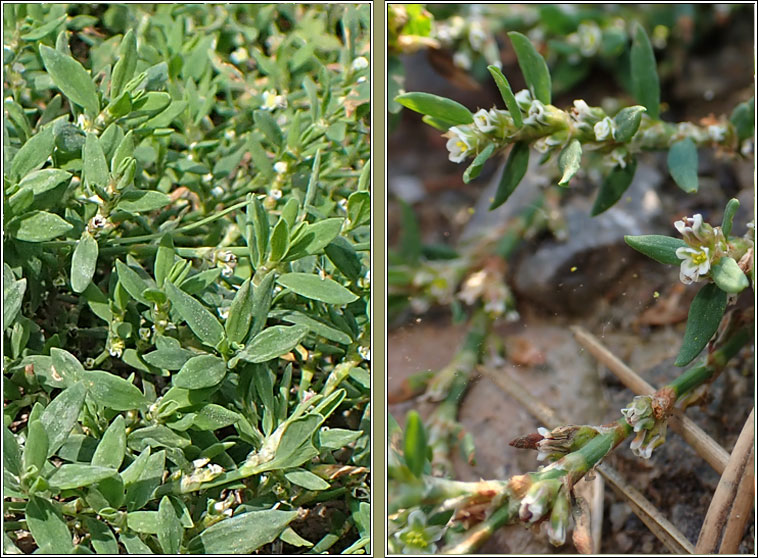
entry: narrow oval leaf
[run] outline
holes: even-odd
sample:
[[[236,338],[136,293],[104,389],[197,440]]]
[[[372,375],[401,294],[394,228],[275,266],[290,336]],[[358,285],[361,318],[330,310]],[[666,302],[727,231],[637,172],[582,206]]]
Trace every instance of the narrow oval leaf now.
[[[495,146],[493,143],[488,144],[484,150],[477,155],[474,160],[465,171],[463,175],[463,179],[464,183],[468,183],[478,177],[486,161],[493,153]]]
[[[630,54],[630,65],[633,93],[638,102],[645,107],[651,118],[659,119],[660,89],[655,57],[651,43],[642,25],[637,21],[634,30],[634,36]]]
[[[159,505],[157,523],[157,537],[160,545],[165,554],[177,554],[179,550],[183,534],[183,529],[179,519],[171,502],[167,496],[163,496]]]
[[[150,365],[158,368],[170,370],[178,370],[191,358],[196,354],[191,351],[180,348],[164,348],[142,355],[143,360]]]
[[[252,318],[253,306],[253,291],[250,278],[244,282],[235,295],[229,310],[228,317],[225,323],[225,329],[230,343],[241,343],[245,338],[249,330]]]
[[[88,182],[102,187],[107,187],[109,180],[109,171],[104,152],[97,137],[94,133],[87,132],[83,155],[84,175]]]
[[[271,510],[252,511],[226,519],[209,527],[189,542],[188,547],[188,552],[194,554],[249,554],[276,539],[281,533],[298,515],[298,510],[288,511],[271,509]]]
[[[285,255],[289,247],[289,227],[286,220],[280,217],[279,220],[272,230],[270,240],[270,252],[269,261],[273,263],[278,263]]]
[[[208,309],[203,306],[199,301],[182,291],[170,282],[166,282],[165,286],[167,295],[173,306],[187,323],[190,328],[202,342],[213,347],[219,344],[224,338],[225,333],[223,328],[219,322]]]
[[[91,544],[95,551],[100,554],[113,555],[119,554],[118,544],[114,535],[106,523],[102,521],[93,518],[85,517],[84,522],[85,526],[91,537]]]
[[[36,195],[42,194],[57,187],[59,185],[71,178],[72,174],[60,169],[42,169],[28,174],[20,181],[19,188],[29,189]]]
[[[489,65],[488,69],[492,76],[497,86],[516,127],[520,129],[523,125],[523,120],[521,112],[511,88],[507,80],[501,70],[493,65]]]
[[[302,469],[300,470],[296,470],[285,473],[285,478],[295,485],[314,491],[328,490],[332,486],[320,477],[309,471]]]
[[[544,59],[537,51],[531,42],[527,37],[520,33],[513,31],[508,33],[517,56],[518,62],[528,88],[532,91],[533,97],[546,105],[551,104],[551,79],[548,67]]]
[[[16,178],[24,178],[27,174],[43,165],[52,154],[55,143],[54,131],[52,126],[47,126],[26,141],[13,157],[10,167],[10,175]]]
[[[98,245],[96,241],[89,232],[85,231],[81,239],[78,241],[72,257],[71,270],[71,285],[74,292],[79,293],[83,292],[90,283],[95,272],[98,255]]]
[[[337,282],[329,278],[321,278],[320,276],[308,273],[300,273],[294,272],[281,275],[277,280],[277,283],[304,297],[320,301],[331,304],[343,305],[357,300],[359,297],[347,289]]]
[[[119,59],[114,66],[111,81],[110,99],[115,99],[121,94],[124,85],[133,77],[137,62],[137,50],[136,39],[131,29],[123,36],[119,49]]]
[[[154,191],[136,190],[132,190],[124,193],[116,206],[116,209],[130,213],[137,213],[153,211],[166,206],[171,202],[171,197],[162,192]]]
[[[528,167],[529,159],[529,145],[525,142],[519,142],[514,144],[510,152],[494,198],[489,208],[491,210],[495,209],[507,201],[510,196],[515,190],[525,174]]]
[[[172,382],[174,386],[186,389],[201,389],[211,387],[217,385],[224,379],[227,369],[226,364],[223,359],[212,355],[199,355],[188,360],[177,374],[173,377]]]
[[[119,260],[116,260],[115,264],[120,284],[134,299],[149,306],[151,305],[149,300],[144,297],[144,292],[152,286],[146,281],[133,269]]]
[[[749,286],[748,278],[733,258],[724,255],[711,269],[710,276],[719,288],[727,293],[738,293]]]
[[[63,464],[54,471],[48,479],[50,487],[59,490],[64,490],[85,487],[99,482],[107,478],[119,475],[113,468],[79,464]]]
[[[297,233],[290,238],[290,244],[285,261],[292,261],[308,255],[314,255],[319,253],[331,242],[338,236],[345,220],[341,218],[329,218],[315,223],[308,223],[304,224],[302,229]]]
[[[71,534],[59,509],[48,499],[32,495],[26,506],[26,520],[28,528],[39,548],[44,548],[47,553],[62,554],[69,554],[73,549],[73,544]]]
[[[309,330],[306,326],[298,325],[292,326],[273,326],[265,329],[256,335],[252,340],[237,356],[241,359],[253,363],[263,363],[292,351],[302,340],[307,334]]]
[[[241,415],[222,406],[213,404],[207,404],[195,413],[192,424],[195,429],[203,431],[214,431],[236,423],[242,419]]]
[[[83,382],[79,382],[62,391],[45,409],[39,419],[45,427],[48,437],[49,444],[48,449],[48,457],[54,454],[68,437],[77,420],[85,399],[86,388]]]
[[[633,236],[627,235],[623,238],[629,246],[647,256],[661,263],[672,265],[680,265],[682,260],[676,256],[676,249],[686,246],[686,244],[682,239],[659,235],[645,235]]]
[[[48,438],[44,426],[40,420],[34,420],[29,423],[27,431],[27,437],[23,452],[23,464],[24,470],[28,470],[32,466],[36,467],[37,471],[41,471],[47,459],[48,443]]]
[[[646,108],[638,105],[637,106],[627,107],[618,112],[614,118],[614,129],[613,133],[614,139],[618,142],[626,143],[632,138],[639,128],[642,115]]]
[[[427,457],[427,436],[419,414],[415,410],[409,412],[406,421],[406,426],[404,438],[404,456],[406,463],[413,474],[417,477],[421,477]]]
[[[728,295],[715,284],[709,283],[702,287],[693,300],[690,307],[682,346],[675,362],[675,366],[686,366],[699,354],[716,332],[726,309]]]
[[[616,166],[605,179],[601,186],[592,208],[591,213],[592,216],[599,215],[611,207],[622,197],[624,193],[630,186],[635,174],[637,165],[636,159],[632,159],[625,167]]]
[[[55,84],[65,96],[78,105],[84,108],[87,113],[94,118],[99,112],[99,100],[96,87],[87,70],[75,59],[45,45],[40,45],[39,50],[46,70]]]
[[[740,203],[738,199],[732,198],[727,203],[722,220],[722,232],[727,239],[731,233],[732,228],[733,224],[733,219],[736,212],[740,208]]]
[[[733,111],[730,117],[730,122],[735,126],[738,139],[741,142],[753,136],[754,135],[755,115],[754,97],[749,100],[739,104]]]
[[[458,102],[432,94],[421,92],[413,92],[399,95],[394,99],[401,105],[413,111],[449,122],[454,125],[470,124],[473,123],[473,116],[467,108]]]
[[[141,391],[134,384],[119,376],[105,371],[94,370],[85,372],[85,382],[91,394],[98,404],[117,411],[139,410],[147,407],[147,402]]]
[[[117,470],[121,465],[125,455],[126,443],[125,420],[123,415],[118,415],[111,423],[106,430],[96,449],[91,461],[93,466],[108,467]]]
[[[334,342],[349,345],[353,340],[347,333],[310,315],[294,310],[275,310],[270,313],[271,317],[292,324],[305,326],[313,333]]]
[[[10,236],[18,240],[29,242],[43,242],[55,239],[65,234],[73,228],[71,224],[59,216],[45,211],[35,210],[12,220],[7,226],[8,231]]]
[[[560,186],[566,186],[579,169],[581,164],[582,149],[580,141],[574,137],[561,152],[558,159],[559,166],[562,176],[558,184]]]
[[[667,161],[669,171],[673,179],[682,190],[688,193],[693,193],[698,191],[698,155],[696,146],[691,138],[686,138],[671,145],[668,152]]]
[[[350,229],[366,224],[370,223],[371,201],[370,193],[367,191],[358,191],[350,194],[347,201],[347,205],[348,225]]]

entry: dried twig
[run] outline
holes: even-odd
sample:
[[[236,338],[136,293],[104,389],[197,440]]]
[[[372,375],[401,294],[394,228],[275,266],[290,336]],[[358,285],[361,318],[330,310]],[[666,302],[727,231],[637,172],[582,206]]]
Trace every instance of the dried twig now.
[[[639,395],[654,393],[656,389],[648,383],[604,346],[596,337],[580,326],[572,326],[571,329],[578,343],[588,350],[598,361],[607,367],[619,378],[624,385]],[[714,440],[692,421],[677,410],[669,419],[668,423],[672,430],[676,432],[719,474],[723,473],[730,455]]]
[[[635,513],[668,548],[675,553],[693,553],[693,546],[681,532],[672,524],[638,491],[629,486],[613,468],[606,464],[601,464],[597,470],[611,485],[618,494],[627,500]],[[521,386],[519,381],[509,372],[504,369],[496,371],[485,367],[480,366],[478,370],[520,403],[539,421],[549,428],[554,428],[565,423],[554,411],[539,401]],[[598,553],[599,548],[593,550]]]
[[[731,512],[735,513],[733,508],[738,492],[738,487],[743,476],[753,474],[747,468],[750,463],[754,448],[754,437],[755,433],[753,408],[742,430],[733,450],[726,468],[720,480],[706,515],[695,549],[697,553],[708,554],[716,552],[722,534],[725,530]],[[736,524],[730,531],[731,541],[725,541],[726,545],[735,549],[742,537],[742,530],[735,545],[734,539],[738,536],[731,534],[736,531]]]
[[[731,513],[727,521],[719,551],[720,554],[726,554],[737,553],[739,545],[742,540],[744,533],[746,524],[755,502],[755,484],[754,465],[755,449],[753,448],[750,459],[746,467],[739,485],[737,489],[737,493]]]

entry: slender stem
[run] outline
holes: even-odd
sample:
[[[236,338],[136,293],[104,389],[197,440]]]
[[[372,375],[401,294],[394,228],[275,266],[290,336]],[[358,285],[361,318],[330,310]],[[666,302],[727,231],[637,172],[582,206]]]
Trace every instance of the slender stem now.
[[[495,510],[492,514],[474,528],[470,530],[464,540],[452,546],[443,549],[443,554],[450,554],[461,555],[474,553],[479,546],[484,542],[499,528],[511,522],[517,517],[516,508],[508,502]]]

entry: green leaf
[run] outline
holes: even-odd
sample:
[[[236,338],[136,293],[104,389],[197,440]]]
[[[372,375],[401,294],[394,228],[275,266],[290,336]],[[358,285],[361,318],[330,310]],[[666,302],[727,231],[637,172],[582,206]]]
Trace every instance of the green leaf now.
[[[356,431],[338,428],[323,428],[319,434],[320,446],[322,448],[335,450],[343,448],[355,441],[363,435],[363,431]]]
[[[421,92],[414,92],[398,95],[394,100],[403,106],[416,112],[446,121],[454,125],[470,124],[473,123],[473,115],[466,107],[455,101],[432,94]]]
[[[52,368],[53,367],[56,374],[61,377],[66,386],[70,386],[80,381],[84,378],[85,371],[84,368],[77,358],[66,350],[54,347],[50,351]]]
[[[606,178],[601,186],[592,208],[591,215],[595,216],[602,213],[614,205],[623,195],[625,191],[629,188],[636,172],[637,163],[636,159],[632,159],[625,167],[615,166]]]
[[[223,328],[219,322],[208,309],[203,306],[199,301],[182,291],[172,283],[167,281],[165,285],[166,292],[172,305],[187,323],[190,328],[201,341],[206,344],[213,347],[217,346],[224,338],[225,333]]]
[[[261,201],[258,197],[253,197],[247,209],[247,215],[249,222],[252,222],[254,234],[253,245],[255,257],[255,265],[260,266],[264,261],[268,247],[268,243],[270,236],[270,224],[268,219],[268,215]]]
[[[19,189],[27,189],[32,191],[34,195],[39,195],[54,189],[61,184],[67,181],[71,178],[72,174],[60,169],[43,169],[26,174],[19,184]]]
[[[162,450],[154,454],[148,455],[143,468],[136,481],[127,487],[125,502],[127,511],[132,511],[140,509],[151,499],[156,488],[160,486],[165,468],[165,461],[166,451]],[[161,427],[152,427],[140,429],[129,435],[129,440],[139,432],[146,436],[150,435],[160,441],[159,431],[172,436],[168,443],[177,443],[176,447],[183,447],[190,444],[187,440],[183,445],[179,445],[179,441],[184,439],[165,426],[159,425]]]
[[[20,311],[23,303],[23,298],[26,288],[26,278],[17,281],[11,278],[9,282],[5,278],[8,274],[12,275],[9,269],[6,271],[7,263],[4,266],[4,285],[3,308],[3,312],[4,328],[10,327]]]
[[[72,288],[76,293],[80,293],[84,291],[90,283],[95,272],[98,255],[98,246],[97,242],[88,231],[85,231],[77,244],[72,257],[70,280]]]
[[[99,554],[115,555],[119,554],[118,544],[114,535],[106,523],[102,521],[88,517],[84,517],[84,524],[91,537],[91,544],[95,551]]]
[[[417,411],[412,410],[407,415],[404,439],[404,458],[410,470],[416,477],[420,478],[423,472],[425,463],[427,458],[427,438],[425,430],[420,417]]]
[[[715,284],[708,283],[700,289],[690,306],[683,343],[675,362],[676,366],[686,366],[699,354],[716,332],[726,309],[728,295]]]
[[[168,496],[163,496],[159,504],[157,524],[157,538],[162,549],[165,554],[178,554],[184,531],[176,512]]]
[[[281,275],[277,280],[277,283],[304,297],[324,302],[330,304],[344,305],[357,300],[358,296],[353,293],[334,280],[327,278],[322,278],[315,274],[294,272]]]
[[[188,543],[188,552],[194,554],[249,554],[276,539],[280,534],[298,515],[298,510],[290,511],[271,509],[270,510],[252,511],[219,522],[206,529]]]
[[[755,117],[754,97],[749,100],[739,104],[733,111],[730,117],[730,122],[735,126],[738,139],[741,142],[748,139],[754,135]]]
[[[497,86],[517,129],[523,127],[523,121],[522,114],[514,95],[508,82],[504,75],[498,67],[490,64],[487,68],[491,74]]]
[[[627,107],[618,112],[614,118],[614,130],[613,134],[614,138],[617,142],[624,143],[629,142],[639,128],[641,120],[642,114],[646,109],[641,106],[637,105],[635,106]]]
[[[174,264],[175,258],[175,253],[173,239],[169,233],[162,237],[157,250],[154,265],[154,275],[158,287],[163,287],[165,280]]]
[[[300,325],[293,326],[273,326],[265,329],[256,335],[248,345],[236,356],[239,358],[248,362],[255,363],[262,363],[278,357],[291,351],[299,344],[309,331],[307,327]]]
[[[736,212],[740,206],[739,200],[735,198],[731,198],[727,203],[722,220],[722,231],[725,237],[728,239],[732,229],[733,223],[733,219]]]
[[[306,327],[313,333],[334,342],[349,345],[353,340],[347,333],[328,324],[320,320],[316,317],[294,310],[275,310],[271,312],[271,317],[280,320],[297,325],[302,325]]]
[[[711,267],[710,275],[716,285],[722,290],[727,293],[738,293],[749,286],[748,278],[733,258],[724,255],[716,264]]]
[[[353,281],[357,281],[361,277],[362,266],[361,259],[351,242],[341,236],[337,236],[330,244],[325,247],[325,254],[334,265],[348,278]]]
[[[63,464],[54,471],[48,479],[50,487],[57,490],[64,490],[85,487],[99,482],[107,478],[119,475],[113,468],[73,463],[75,464]]]
[[[19,477],[22,471],[22,452],[15,435],[11,432],[7,426],[3,425],[3,462],[4,472],[8,472]]]
[[[290,239],[290,246],[284,261],[291,261],[296,260],[308,255],[314,255],[320,252],[331,242],[336,238],[340,231],[344,222],[343,218],[328,218],[313,224],[305,223],[298,233],[294,234]]]
[[[39,548],[44,549],[46,553],[61,554],[71,553],[73,546],[71,534],[61,513],[55,505],[48,499],[32,495],[26,506],[26,520],[28,528]]]
[[[509,197],[513,193],[525,174],[528,167],[529,159],[529,145],[525,142],[517,142],[513,146],[510,152],[494,198],[489,208],[493,210],[506,202]]]
[[[494,143],[490,143],[476,156],[474,160],[465,171],[463,175],[463,181],[467,184],[478,177],[486,161],[493,153],[495,147]]]
[[[295,485],[300,486],[309,490],[316,491],[327,490],[332,486],[320,477],[311,472],[304,469],[298,469],[285,473],[285,478]]]
[[[629,246],[647,256],[661,263],[672,265],[680,265],[682,260],[675,255],[678,248],[685,247],[686,243],[681,239],[660,235],[645,235],[633,236],[627,235],[623,238]]]
[[[84,175],[86,179],[90,184],[94,184],[104,188],[108,185],[110,178],[108,167],[103,149],[95,133],[87,132],[83,155]]]
[[[84,108],[87,113],[92,117],[96,116],[99,112],[99,100],[96,87],[89,74],[77,60],[45,45],[40,45],[39,49],[45,68],[55,84],[65,96],[74,103]]]
[[[152,286],[146,281],[133,269],[119,260],[116,260],[115,264],[120,284],[134,299],[151,307],[150,301],[144,297],[144,292]]]
[[[145,544],[135,533],[125,533],[123,532],[119,534],[119,540],[129,554],[145,554],[147,555],[154,554],[150,547]],[[128,521],[128,514],[127,519]]]
[[[227,369],[226,364],[223,359],[212,355],[200,355],[189,359],[180,370],[172,379],[173,385],[185,389],[201,389],[211,387],[217,385],[224,379]]]
[[[133,78],[136,68],[138,59],[136,39],[132,29],[129,29],[123,37],[119,49],[119,58],[113,69],[111,81],[110,94],[111,99],[117,98],[121,93],[125,84]]]
[[[86,395],[86,388],[83,382],[78,382],[59,393],[45,409],[40,418],[48,436],[48,457],[52,456],[61,446],[68,436],[76,423]]]
[[[135,385],[121,377],[105,371],[92,370],[85,372],[85,379],[89,392],[98,404],[117,411],[124,411],[144,409],[147,405],[147,401],[142,393]]]
[[[191,358],[196,354],[190,350],[179,348],[164,348],[142,355],[143,360],[150,365],[158,368],[170,370],[178,370]]]
[[[73,228],[71,224],[59,216],[45,211],[36,210],[16,218],[7,224],[7,229],[10,236],[18,240],[29,242],[43,242],[55,239],[65,234]]]
[[[366,191],[357,191],[350,194],[347,201],[347,226],[352,229],[370,222],[371,202],[370,193]]]
[[[197,411],[193,420],[193,427],[198,430],[205,431],[214,431],[236,423],[242,419],[241,415],[222,406],[210,403],[205,405]]]
[[[11,176],[18,178],[23,178],[30,172],[42,166],[48,159],[52,153],[55,143],[55,138],[52,126],[47,126],[26,141],[22,147],[18,150],[11,161],[10,172]]]
[[[314,413],[284,423],[278,427],[276,431],[266,438],[262,447],[259,451],[250,455],[241,469],[250,474],[254,474],[277,469],[286,469],[301,466],[320,453],[313,444],[313,438],[319,427],[324,422],[324,417]]]
[[[115,209],[131,213],[137,213],[153,211],[164,207],[171,202],[171,198],[166,194],[156,191],[132,190],[123,193]]]
[[[259,333],[265,325],[274,295],[274,281],[276,277],[276,272],[272,270],[265,275],[260,283],[254,290],[253,297],[252,324],[247,337],[250,339]]]
[[[229,309],[228,317],[225,323],[225,328],[228,339],[230,343],[241,343],[245,338],[249,330],[252,318],[253,304],[253,292],[250,279],[247,279],[240,287],[235,296]]]
[[[582,148],[579,140],[574,137],[561,152],[558,159],[559,166],[562,176],[558,184],[560,186],[567,186],[569,182],[579,169],[581,165]]]
[[[23,465],[25,472],[32,466],[36,468],[40,473],[47,459],[48,443],[48,438],[44,426],[39,419],[29,422],[27,429],[27,437],[23,453]]]
[[[549,71],[546,63],[544,59],[537,51],[531,42],[527,37],[520,33],[513,31],[508,33],[517,56],[518,62],[526,83],[534,98],[546,105],[551,104],[551,80]]]
[[[96,449],[91,461],[93,466],[109,467],[116,470],[121,466],[125,455],[126,443],[125,420],[123,415],[118,415],[111,423],[104,433]]]
[[[133,131],[130,130],[119,143],[115,151],[111,160],[110,170],[115,175],[119,175],[123,169],[120,169],[122,162],[129,158],[134,156],[135,145],[134,144]]]
[[[291,527],[288,527],[280,534],[279,539],[284,542],[290,545],[297,547],[312,547],[313,543],[305,539],[296,533]]]
[[[645,107],[651,118],[659,119],[660,89],[655,57],[651,43],[642,25],[637,21],[634,28],[634,36],[630,54],[630,65],[632,85],[632,92],[639,103]]]
[[[273,263],[278,263],[285,255],[289,247],[289,227],[286,220],[285,221],[281,216],[277,223],[272,230],[270,240],[270,252],[269,261]]]
[[[696,146],[691,138],[686,138],[672,144],[668,151],[667,162],[669,171],[673,179],[682,190],[688,193],[693,193],[698,191],[698,155]]]
[[[284,139],[282,131],[274,118],[268,111],[256,110],[254,113],[254,122],[256,126],[264,135],[268,141],[276,147],[280,147],[282,144]]]

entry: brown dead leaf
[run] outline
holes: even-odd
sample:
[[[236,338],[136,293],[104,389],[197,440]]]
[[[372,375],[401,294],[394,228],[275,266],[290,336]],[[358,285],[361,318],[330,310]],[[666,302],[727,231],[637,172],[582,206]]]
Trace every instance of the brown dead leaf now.
[[[515,365],[531,366],[542,365],[546,362],[545,354],[538,348],[527,338],[523,336],[512,336],[505,339],[506,354],[508,359]]]

